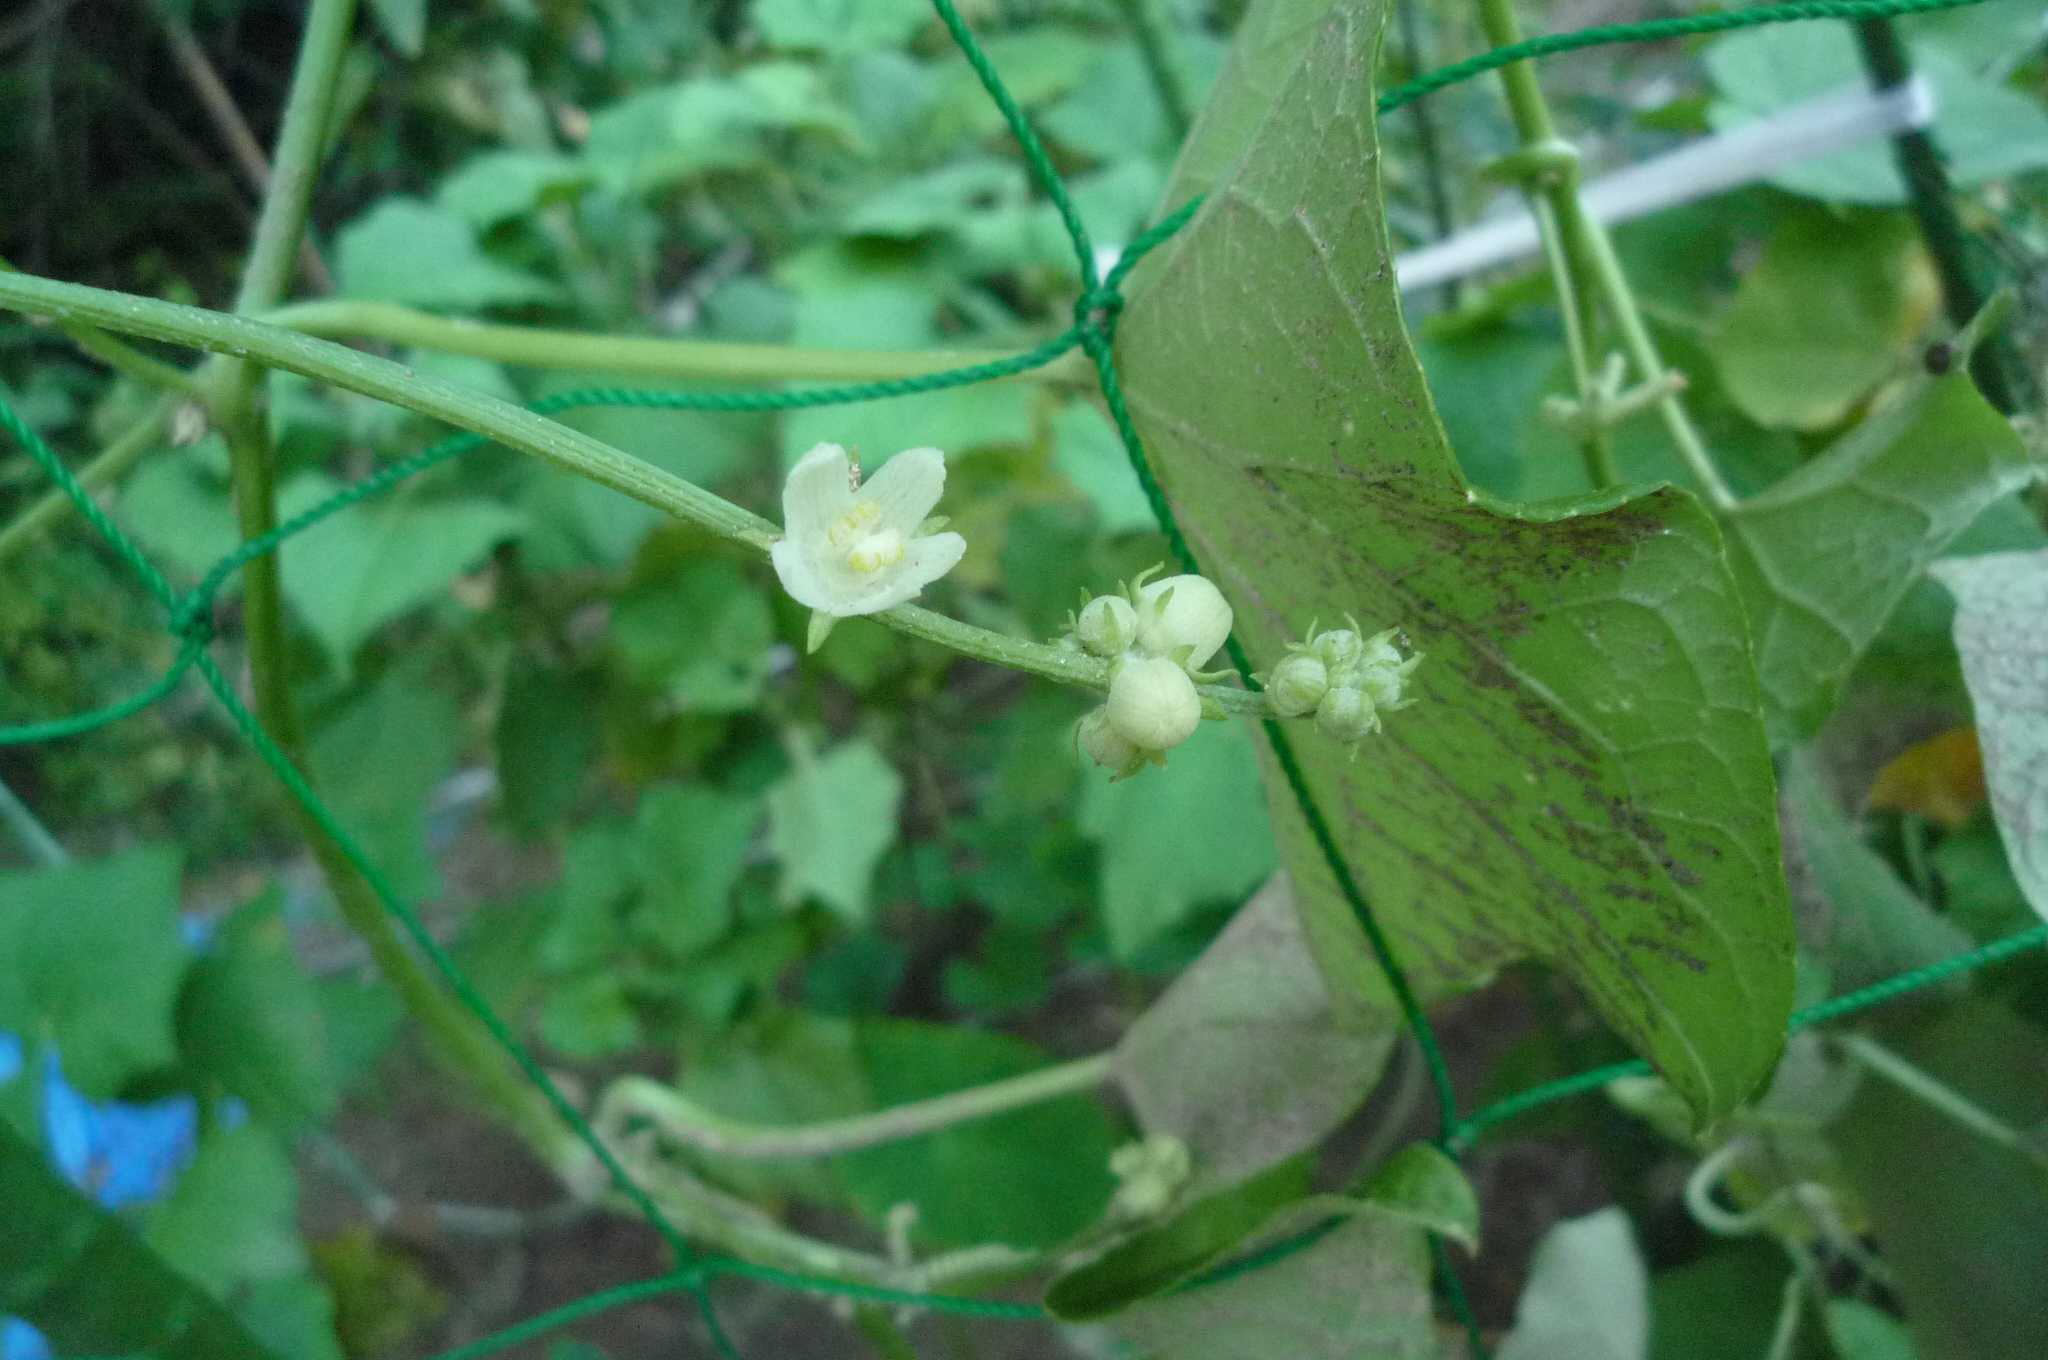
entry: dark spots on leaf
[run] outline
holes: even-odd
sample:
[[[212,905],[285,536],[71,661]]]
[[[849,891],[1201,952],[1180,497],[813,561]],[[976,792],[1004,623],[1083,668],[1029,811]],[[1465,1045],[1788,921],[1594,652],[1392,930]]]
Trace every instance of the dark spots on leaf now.
[[[1679,947],[1672,941],[1661,936],[1639,935],[1629,935],[1625,940],[1631,950],[1662,957],[1696,974],[1705,974],[1709,969],[1705,961]]]

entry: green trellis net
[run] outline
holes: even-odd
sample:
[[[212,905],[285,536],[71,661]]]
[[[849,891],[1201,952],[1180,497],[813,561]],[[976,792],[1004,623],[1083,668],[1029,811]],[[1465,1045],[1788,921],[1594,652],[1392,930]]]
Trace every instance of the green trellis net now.
[[[357,483],[226,556],[190,591],[178,592],[16,412],[0,400],[0,427],[4,427],[163,606],[181,648],[165,673],[141,692],[99,710],[0,730],[0,746],[32,744],[79,735],[121,720],[167,697],[195,670],[260,757],[370,887],[383,907],[601,1167],[613,1186],[665,1240],[678,1263],[672,1272],[595,1293],[434,1358],[456,1360],[492,1354],[611,1308],[676,1293],[691,1295],[719,1355],[738,1360],[738,1351],[720,1325],[708,1287],[723,1276],[875,1305],[912,1307],[998,1320],[1043,1321],[1050,1315],[1037,1304],[891,1289],[698,1252],[604,1144],[586,1118],[532,1057],[240,698],[209,652],[215,598],[235,572],[323,521],[422,472],[490,442],[469,432],[448,438]],[[1090,360],[1130,461],[1182,571],[1200,568],[1154,475],[1123,400],[1113,349],[1124,281],[1139,260],[1196,216],[1201,200],[1187,203],[1133,240],[1106,274],[1099,273],[1087,229],[1036,133],[950,0],[933,0],[939,17],[999,109],[1040,188],[1056,207],[1074,249],[1083,286],[1068,330],[1008,359],[898,380],[776,391],[695,393],[595,387],[562,393],[532,406],[538,415],[596,406],[709,411],[766,411],[862,402],[990,381],[1035,369],[1079,348]],[[1438,1147],[1458,1157],[1489,1130],[1531,1110],[1651,1069],[1642,1060],[1615,1064],[1531,1088],[1462,1116],[1434,1033],[1305,783],[1286,733],[1270,719],[1264,732],[1319,848],[1365,933],[1419,1044],[1439,1105]],[[1796,2],[1541,36],[1448,65],[1379,95],[1382,114],[1446,87],[1515,62],[1588,47],[1820,19],[1859,20],[1966,7],[1980,0],[1800,0]],[[1792,1013],[1793,1031],[1824,1023],[2048,944],[2048,923],[1935,964]],[[1328,1224],[1197,1278],[1188,1289],[1262,1268],[1315,1241]],[[1437,1276],[1446,1301],[1483,1355],[1477,1324],[1439,1243]],[[1249,659],[1234,637],[1226,644],[1245,686],[1257,689]]]

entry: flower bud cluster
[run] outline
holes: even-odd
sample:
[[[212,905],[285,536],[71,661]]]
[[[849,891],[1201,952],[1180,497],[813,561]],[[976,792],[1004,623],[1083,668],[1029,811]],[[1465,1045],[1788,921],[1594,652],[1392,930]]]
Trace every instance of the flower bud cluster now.
[[[1192,1160],[1189,1148],[1181,1139],[1170,1135],[1154,1134],[1114,1149],[1109,1166],[1119,1185],[1112,1202],[1112,1216],[1132,1221],[1160,1217],[1173,1203],[1192,1175]]]
[[[1071,622],[1066,644],[1112,662],[1108,702],[1083,718],[1076,731],[1076,742],[1092,761],[1111,770],[1114,778],[1129,777],[1149,763],[1163,764],[1165,752],[1190,737],[1204,714],[1195,682],[1211,678],[1200,669],[1222,646],[1232,627],[1232,610],[1213,583],[1198,575],[1182,575],[1146,583],[1155,567],[1125,586],[1122,593],[1089,598]]]
[[[1364,638],[1353,621],[1350,627],[1317,632],[1312,624],[1307,642],[1291,645],[1287,655],[1262,679],[1272,707],[1282,718],[1313,715],[1318,728],[1331,739],[1353,745],[1381,728],[1381,715],[1409,706],[1414,700],[1403,697],[1407,679],[1421,660],[1420,653],[1403,657],[1394,628]]]

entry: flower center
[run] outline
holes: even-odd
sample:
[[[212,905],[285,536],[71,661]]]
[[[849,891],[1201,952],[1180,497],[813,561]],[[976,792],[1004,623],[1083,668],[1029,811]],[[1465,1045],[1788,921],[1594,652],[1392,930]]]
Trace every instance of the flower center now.
[[[856,545],[870,534],[881,518],[881,507],[872,500],[857,500],[830,525],[826,537],[833,548],[843,552]]]
[[[856,541],[846,555],[846,562],[851,569],[861,574],[870,574],[901,562],[905,553],[905,545],[901,533],[886,529],[879,532],[864,535]]]

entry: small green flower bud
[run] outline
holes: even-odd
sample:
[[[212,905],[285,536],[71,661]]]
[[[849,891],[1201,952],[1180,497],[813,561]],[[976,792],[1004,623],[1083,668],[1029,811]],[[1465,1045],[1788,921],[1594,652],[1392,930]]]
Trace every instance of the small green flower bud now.
[[[1171,1135],[1156,1134],[1115,1148],[1110,1159],[1110,1170],[1120,1183],[1113,1201],[1113,1212],[1119,1217],[1134,1219],[1154,1218],[1166,1211],[1192,1174],[1192,1158],[1184,1141]]]
[[[1123,778],[1137,772],[1145,762],[1145,753],[1134,744],[1119,734],[1109,725],[1106,709],[1099,707],[1082,718],[1076,730],[1076,739],[1081,750],[1096,764],[1110,770],[1115,778]]]
[[[1343,685],[1353,681],[1365,655],[1365,644],[1357,632],[1348,628],[1325,631],[1311,638],[1308,645],[1310,652],[1322,661],[1328,673],[1330,684]]]
[[[1366,642],[1357,683],[1379,711],[1390,711],[1407,706],[1402,697],[1407,678],[1420,663],[1420,654],[1403,658],[1395,642],[1396,630],[1390,629],[1375,635]]]
[[[1138,644],[1149,656],[1166,657],[1183,647],[1187,648],[1186,670],[1200,670],[1221,647],[1231,631],[1233,616],[1229,605],[1215,585],[1199,575],[1181,575],[1143,585],[1136,594],[1140,626]]]
[[[1134,657],[1124,662],[1113,676],[1105,712],[1110,730],[1147,753],[1164,751],[1188,739],[1201,719],[1201,704],[1191,679],[1181,667],[1169,659],[1154,657]]]
[[[1120,596],[1106,595],[1094,598],[1081,611],[1076,628],[1076,634],[1083,646],[1098,656],[1109,657],[1119,656],[1135,644],[1139,631],[1138,615],[1130,602]]]
[[[1324,662],[1311,653],[1297,652],[1287,657],[1275,666],[1265,686],[1273,710],[1281,717],[1297,717],[1314,712],[1329,688],[1329,676]]]
[[[1331,739],[1346,743],[1357,742],[1380,726],[1373,702],[1361,690],[1348,686],[1330,688],[1317,707],[1315,720],[1319,729]]]

